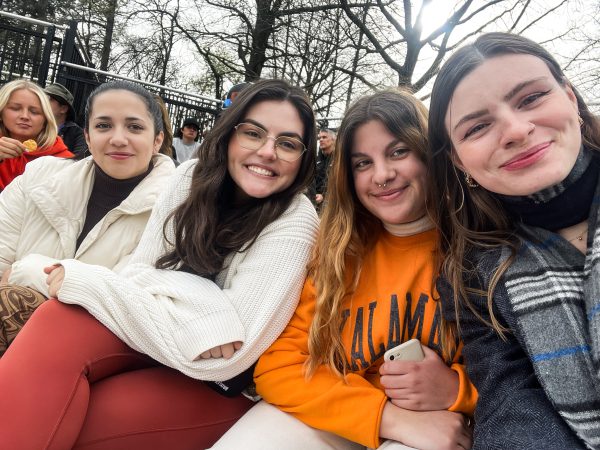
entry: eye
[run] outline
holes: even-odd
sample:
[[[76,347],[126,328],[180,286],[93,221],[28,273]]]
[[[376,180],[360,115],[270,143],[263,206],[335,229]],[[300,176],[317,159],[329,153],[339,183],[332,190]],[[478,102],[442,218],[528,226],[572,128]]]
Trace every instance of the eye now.
[[[104,122],[99,122],[95,124],[94,128],[97,129],[103,130],[106,129],[110,129],[111,127],[112,126],[108,123]]]
[[[549,90],[541,92],[537,92],[527,96],[523,99],[519,105],[519,108],[524,107],[526,107],[534,103],[539,99],[547,95],[550,91],[551,90]]]
[[[354,170],[360,171],[365,169],[370,165],[371,161],[367,159],[362,159],[354,162],[353,167]]]
[[[393,150],[392,151],[389,155],[393,158],[401,158],[407,155],[410,151],[409,149],[404,147],[400,147]]]
[[[463,140],[484,129],[488,124],[484,123],[480,123],[471,128],[466,132],[464,137]]]
[[[136,132],[143,131],[145,128],[141,124],[133,123],[129,125],[129,129]]]
[[[30,109],[30,113],[34,115],[38,115],[42,112],[36,109]]]
[[[282,149],[283,150],[293,152],[301,151],[299,150],[302,148],[302,144],[299,141],[289,138],[278,138],[277,141],[277,147]]]
[[[237,129],[245,138],[257,141],[261,140],[266,133],[261,129],[257,127],[246,124],[241,124],[243,125],[239,125]]]

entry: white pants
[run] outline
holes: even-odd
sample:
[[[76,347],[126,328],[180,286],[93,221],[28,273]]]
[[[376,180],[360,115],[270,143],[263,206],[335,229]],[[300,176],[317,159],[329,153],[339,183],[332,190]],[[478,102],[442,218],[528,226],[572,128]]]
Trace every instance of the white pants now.
[[[230,428],[210,450],[232,450],[237,449],[254,450],[366,450],[364,446],[345,439],[332,433],[312,428],[292,416],[265,402],[261,401],[247,412],[234,426]],[[393,441],[385,441],[377,450],[409,450],[412,448]]]

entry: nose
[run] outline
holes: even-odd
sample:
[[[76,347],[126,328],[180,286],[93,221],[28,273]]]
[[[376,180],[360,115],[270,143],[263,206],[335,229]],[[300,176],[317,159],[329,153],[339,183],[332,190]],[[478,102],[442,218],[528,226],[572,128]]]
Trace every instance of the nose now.
[[[112,130],[112,131],[110,139],[110,144],[118,147],[127,145],[128,140],[125,131],[123,127],[119,127],[115,126]]]
[[[277,156],[275,146],[275,138],[267,136],[264,143],[262,145],[257,151],[257,153],[260,157],[273,160],[277,159]]]
[[[501,123],[500,123],[502,131],[501,139],[503,147],[512,147],[521,145],[529,136],[533,132],[535,125],[525,116],[516,112],[511,111],[506,113],[503,117]]]
[[[396,177],[396,173],[394,168],[390,164],[384,163],[376,164],[375,162],[373,176],[372,180],[374,184],[378,186],[382,186],[390,182]]]
[[[19,118],[29,120],[31,117],[30,110],[29,112],[28,108],[23,108],[19,109]]]

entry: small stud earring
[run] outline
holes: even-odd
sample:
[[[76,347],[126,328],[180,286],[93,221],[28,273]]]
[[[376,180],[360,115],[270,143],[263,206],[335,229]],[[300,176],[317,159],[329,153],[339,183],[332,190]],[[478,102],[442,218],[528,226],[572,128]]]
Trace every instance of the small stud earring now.
[[[464,175],[465,182],[469,188],[475,188],[479,186],[477,182],[473,179],[469,173],[465,172]]]

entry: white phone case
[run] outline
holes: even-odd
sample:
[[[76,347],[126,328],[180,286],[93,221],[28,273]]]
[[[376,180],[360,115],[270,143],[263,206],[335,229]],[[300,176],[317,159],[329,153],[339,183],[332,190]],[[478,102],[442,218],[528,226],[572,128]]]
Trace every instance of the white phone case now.
[[[421,345],[420,341],[416,339],[411,339],[391,349],[387,350],[384,354],[384,361],[392,361],[396,360],[409,361],[422,361],[425,356],[423,351]]]

